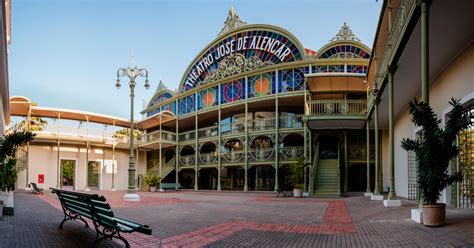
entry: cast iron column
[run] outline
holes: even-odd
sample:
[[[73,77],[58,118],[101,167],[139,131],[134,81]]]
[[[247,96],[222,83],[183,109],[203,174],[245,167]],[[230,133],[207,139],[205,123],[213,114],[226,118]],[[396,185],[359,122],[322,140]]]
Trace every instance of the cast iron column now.
[[[366,124],[366,141],[367,145],[366,152],[367,168],[366,193],[371,193],[370,180],[370,119],[367,119]]]
[[[428,0],[421,0],[421,72],[422,94],[422,101],[429,104],[429,9]]]
[[[394,153],[394,85],[393,74],[396,68],[393,66],[388,67],[388,76],[389,110],[389,159],[390,185],[390,190],[388,196],[388,200],[395,200],[396,198],[395,186]]]
[[[375,184],[374,195],[380,195],[379,180],[380,180],[379,173],[380,175],[379,160],[379,138],[378,119],[378,100],[374,105],[374,117],[375,145]]]

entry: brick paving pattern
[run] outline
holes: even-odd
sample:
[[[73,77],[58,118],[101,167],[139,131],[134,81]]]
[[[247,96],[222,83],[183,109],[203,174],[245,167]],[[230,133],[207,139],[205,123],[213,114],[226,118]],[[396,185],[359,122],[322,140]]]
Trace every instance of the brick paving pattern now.
[[[138,234],[124,234],[133,247],[330,247],[474,247],[474,209],[448,209],[446,226],[442,228],[428,228],[410,221],[410,209],[416,208],[417,204],[409,201],[403,201],[403,207],[386,209],[380,201],[370,201],[367,197],[357,196],[335,199],[307,198],[309,199],[276,198],[274,194],[266,193],[216,192],[191,191],[159,193],[141,192],[142,201],[138,203],[123,202],[121,198],[124,192],[105,192],[98,192],[105,195],[117,216],[150,225],[153,230],[153,236]],[[15,196],[15,217],[6,216],[0,223],[0,247],[82,247],[90,245],[95,238],[95,231],[91,228],[85,228],[81,222],[68,221],[62,230],[56,229],[63,217],[56,196],[48,192],[43,195],[35,195],[18,192]],[[108,241],[101,243],[101,247],[121,247],[120,241]]]

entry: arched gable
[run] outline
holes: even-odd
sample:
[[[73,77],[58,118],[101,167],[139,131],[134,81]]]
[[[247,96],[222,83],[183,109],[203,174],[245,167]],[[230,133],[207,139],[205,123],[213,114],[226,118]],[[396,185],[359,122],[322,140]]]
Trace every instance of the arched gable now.
[[[179,92],[182,93],[201,85],[224,78],[228,76],[270,65],[300,60],[305,59],[306,53],[304,48],[294,35],[283,29],[275,26],[267,25],[246,25],[224,33],[213,41],[205,48],[195,58],[188,67],[183,76],[180,83]]]

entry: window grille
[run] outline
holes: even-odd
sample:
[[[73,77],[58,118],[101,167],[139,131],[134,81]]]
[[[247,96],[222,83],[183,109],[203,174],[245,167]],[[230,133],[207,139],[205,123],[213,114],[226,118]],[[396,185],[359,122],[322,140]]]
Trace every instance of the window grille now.
[[[418,200],[419,198],[419,191],[417,181],[417,167],[418,169],[415,153],[411,151],[409,151],[408,153],[407,151],[408,167],[408,199],[411,200]]]

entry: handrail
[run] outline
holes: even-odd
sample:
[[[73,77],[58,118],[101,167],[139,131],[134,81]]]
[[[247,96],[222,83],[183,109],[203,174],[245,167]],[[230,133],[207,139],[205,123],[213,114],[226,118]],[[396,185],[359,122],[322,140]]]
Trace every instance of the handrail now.
[[[310,100],[307,102],[308,106],[307,111],[304,113],[307,115],[330,116],[366,116],[367,112],[367,99],[341,99],[343,100],[335,99],[329,99],[327,100]]]
[[[317,170],[319,163],[319,142],[317,142],[316,147],[315,156],[314,156],[311,170],[312,172],[311,174],[312,182],[310,182],[310,186],[311,186],[310,192],[312,191],[313,185],[314,185],[317,174]]]
[[[340,176],[340,145],[338,141],[338,155],[337,172],[337,179],[338,191],[340,195],[341,193]]]

